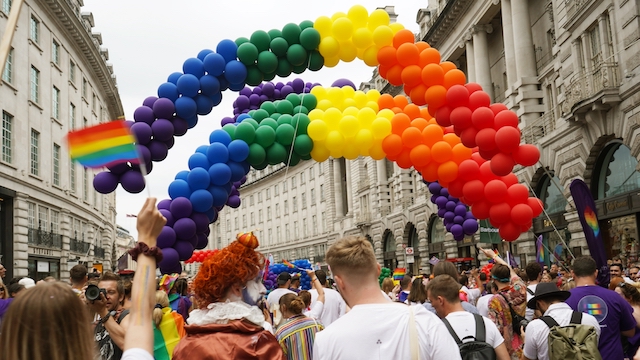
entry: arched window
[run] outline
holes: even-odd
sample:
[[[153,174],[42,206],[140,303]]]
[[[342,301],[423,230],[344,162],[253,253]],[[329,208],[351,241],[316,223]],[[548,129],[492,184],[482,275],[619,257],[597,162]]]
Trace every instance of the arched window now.
[[[601,199],[629,192],[640,188],[640,174],[636,169],[638,162],[636,158],[632,156],[629,148],[621,142],[617,141],[607,145],[601,154],[595,169],[600,169],[599,173],[594,177],[595,183],[593,188],[597,198]]]
[[[418,233],[415,227],[416,226],[411,225],[411,228],[409,233],[408,242],[408,247],[417,247],[419,244]]]
[[[384,241],[384,248],[385,253],[390,252],[394,252],[395,254],[396,249],[395,240],[392,233],[390,231],[386,233]]]
[[[444,242],[445,238],[445,234],[446,232],[443,223],[442,219],[438,217],[434,217],[431,221],[429,233],[429,237],[430,243]]]
[[[544,176],[538,191],[539,198],[543,201],[545,210],[550,214],[562,212],[565,210],[566,203],[566,199],[561,191],[562,187],[559,179],[552,174],[551,177],[547,176]]]

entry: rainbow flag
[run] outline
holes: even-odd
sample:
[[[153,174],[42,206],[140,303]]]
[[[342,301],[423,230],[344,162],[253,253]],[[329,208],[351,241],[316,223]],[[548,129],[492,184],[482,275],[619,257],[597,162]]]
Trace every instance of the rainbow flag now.
[[[289,268],[298,268],[293,264],[291,263],[286,260],[282,260],[282,263],[285,265]]]
[[[119,121],[112,121],[107,123],[85,128],[81,130],[69,132],[67,136],[67,141],[71,158],[86,167],[93,168],[98,168],[126,162],[130,162],[134,164],[139,164],[139,157],[135,145],[135,138],[131,133],[124,120]]]
[[[538,263],[543,264],[545,263],[545,253],[543,243],[543,236],[539,235],[536,241],[537,256],[536,257]]]
[[[396,268],[393,273],[393,279],[398,281],[402,280],[406,273],[406,269],[404,268]]]
[[[172,357],[173,351],[181,339],[186,336],[184,320],[182,316],[176,312],[172,311],[170,307],[162,308],[163,316],[160,324],[157,328],[154,322],[154,356],[155,360],[170,360]]]

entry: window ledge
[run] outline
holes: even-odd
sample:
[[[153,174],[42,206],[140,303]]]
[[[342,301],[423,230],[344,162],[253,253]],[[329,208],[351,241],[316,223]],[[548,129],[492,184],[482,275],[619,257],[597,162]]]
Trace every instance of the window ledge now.
[[[77,90],[77,86],[76,85],[72,80],[68,80],[68,84],[74,88],[76,90]]]
[[[29,177],[37,180],[41,182],[44,182],[42,178],[37,175],[36,175],[29,173]]]
[[[62,122],[60,120],[53,117],[51,117],[51,121],[56,123],[61,127],[63,126]]]
[[[87,99],[86,99],[84,95],[82,97],[82,101],[86,103],[88,105],[89,104]]]
[[[34,45],[40,52],[42,55],[43,51],[39,44],[31,38],[28,39],[28,40],[30,44]]]
[[[55,68],[59,71],[60,75],[62,75],[62,71],[58,64],[57,64],[53,61],[51,61],[51,66]]]
[[[31,100],[28,100],[28,102],[29,104],[34,106],[38,108],[39,109],[41,110],[39,111],[43,111],[43,108],[37,103]]]
[[[52,187],[58,190],[63,191],[64,191],[61,186],[53,184],[52,183]]]
[[[2,80],[1,84],[8,86],[10,88],[14,91],[14,94],[17,94],[18,90],[14,85],[4,80]]]
[[[18,168],[12,164],[4,161],[0,160],[0,164],[1,164],[10,168],[15,169],[13,170],[18,170]]]

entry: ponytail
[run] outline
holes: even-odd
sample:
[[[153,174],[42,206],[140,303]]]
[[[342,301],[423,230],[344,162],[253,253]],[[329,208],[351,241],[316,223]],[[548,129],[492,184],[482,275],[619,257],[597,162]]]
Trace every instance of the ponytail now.
[[[279,303],[280,305],[284,305],[288,312],[294,315],[298,315],[302,314],[302,310],[306,308],[304,300],[300,297],[294,294],[286,294],[280,298]]]
[[[162,320],[163,314],[162,308],[169,307],[169,302],[168,295],[162,290],[158,290],[156,293],[156,304],[154,309],[152,315],[153,320],[157,329],[160,324]]]

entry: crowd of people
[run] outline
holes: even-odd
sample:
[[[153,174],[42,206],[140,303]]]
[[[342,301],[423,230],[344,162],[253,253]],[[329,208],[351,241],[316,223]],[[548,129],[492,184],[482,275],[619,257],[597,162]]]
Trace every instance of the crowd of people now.
[[[313,289],[301,291],[299,276],[283,273],[277,276],[277,288],[268,293],[263,284],[266,258],[256,250],[258,240],[240,236],[228,246],[207,258],[192,280],[173,273],[156,278],[156,266],[163,256],[155,241],[166,221],[156,208],[154,199],[148,199],[137,218],[138,244],[130,253],[139,264],[132,281],[109,272],[93,276],[82,264],[72,267],[68,283],[49,279],[37,282],[29,278],[16,278],[0,285],[0,360],[52,360],[277,359],[479,359],[640,359],[640,320],[640,298],[637,263],[624,265],[617,258],[609,264],[610,280],[603,284],[594,260],[588,256],[577,257],[570,266],[553,264],[548,269],[535,262],[527,264],[523,270],[511,267],[492,250],[479,249],[494,263],[489,274],[473,269],[461,272],[453,263],[445,261],[435,264],[430,276],[405,276],[396,285],[392,278],[378,280],[381,269],[369,240],[356,236],[349,236],[335,242],[326,252],[326,260],[331,270],[332,282],[323,270],[307,270]],[[0,264],[0,279],[4,277],[4,267]]]

